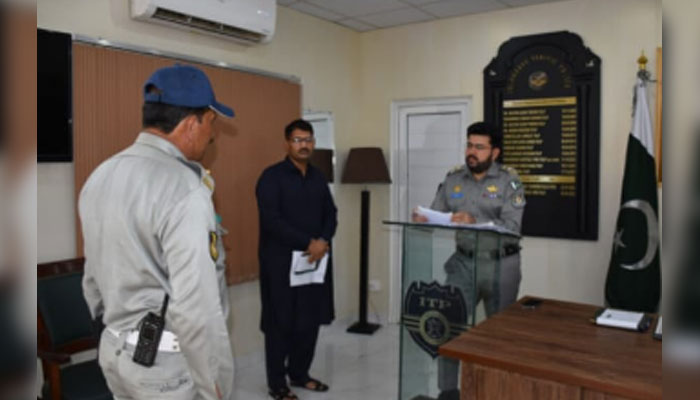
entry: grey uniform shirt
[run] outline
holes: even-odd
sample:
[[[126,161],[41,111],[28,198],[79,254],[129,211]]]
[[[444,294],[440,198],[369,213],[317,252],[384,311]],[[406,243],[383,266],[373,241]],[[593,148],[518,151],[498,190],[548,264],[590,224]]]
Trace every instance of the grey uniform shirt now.
[[[86,260],[83,289],[92,317],[103,315],[103,321],[108,328],[119,331],[134,330],[148,311],[159,313],[165,293],[169,293],[170,301],[166,316],[166,329],[176,334],[200,397],[207,399],[218,399],[220,394],[225,398],[232,393],[233,377],[233,361],[222,303],[227,296],[222,292],[216,266],[216,222],[211,197],[215,183],[199,163],[188,161],[174,145],[156,135],[141,133],[133,145],[102,163],[89,177],[80,193],[79,210],[85,244],[84,249]]]
[[[524,189],[517,172],[513,169],[494,162],[481,180],[477,181],[465,164],[455,168],[449,172],[440,186],[431,205],[432,209],[445,212],[467,212],[475,218],[477,223],[493,222],[495,224],[520,234],[522,217],[525,204]]]

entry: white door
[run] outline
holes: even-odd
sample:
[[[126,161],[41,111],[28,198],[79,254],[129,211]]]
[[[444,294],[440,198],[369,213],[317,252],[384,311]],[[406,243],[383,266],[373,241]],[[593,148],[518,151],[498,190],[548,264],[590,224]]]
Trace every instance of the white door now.
[[[462,113],[458,111],[436,113],[416,112],[410,109],[402,111],[400,118],[400,129],[405,129],[406,133],[406,191],[400,216],[401,220],[408,220],[412,209],[419,205],[429,207],[434,196],[438,185],[444,178],[446,172],[453,167],[464,162],[463,154]]]
[[[456,98],[419,101],[392,102],[392,176],[397,177],[392,189],[391,209],[392,220],[409,221],[412,209],[418,205],[429,206],[447,171],[457,165],[464,163],[464,150],[466,143],[466,129],[471,120],[471,98]],[[400,317],[401,294],[400,290],[401,274],[401,233],[399,229],[391,228],[390,287],[390,299],[389,322],[398,322]]]
[[[334,132],[334,120],[331,112],[327,112],[305,111],[303,115],[303,119],[309,122],[313,126],[315,141],[315,148],[320,149],[328,149],[333,150],[332,164],[333,168],[334,182],[338,182],[335,178],[338,174],[336,162]],[[329,189],[332,195],[335,195],[335,183],[329,183]]]

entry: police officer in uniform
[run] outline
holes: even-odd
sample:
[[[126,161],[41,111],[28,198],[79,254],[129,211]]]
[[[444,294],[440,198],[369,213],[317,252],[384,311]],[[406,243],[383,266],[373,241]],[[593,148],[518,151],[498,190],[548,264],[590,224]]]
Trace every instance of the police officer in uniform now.
[[[501,152],[502,137],[497,127],[486,122],[477,122],[468,127],[467,135],[466,163],[451,170],[439,188],[430,207],[435,210],[453,213],[451,218],[453,222],[469,224],[490,222],[519,234],[525,201],[523,186],[515,170],[495,162]],[[445,264],[447,276],[446,283],[462,290],[468,309],[472,309],[473,303],[483,299],[487,316],[492,315],[516,301],[521,277],[518,239],[503,236],[499,239],[496,234],[481,234],[477,248],[472,232],[458,232],[456,251]],[[459,400],[458,381],[458,362],[452,359],[440,358],[438,364],[438,385],[441,391],[440,400]],[[414,213],[413,221],[426,222],[425,217]],[[477,264],[476,279],[474,283],[474,271]]]
[[[202,71],[192,66],[177,65],[156,70],[144,84],[143,127],[134,144],[108,159],[95,169],[82,188],[79,200],[79,211],[84,239],[86,260],[83,291],[93,318],[101,318],[106,326],[100,338],[99,362],[111,391],[116,399],[229,399],[233,390],[233,360],[225,316],[228,309],[221,268],[217,269],[223,255],[212,199],[215,182],[199,162],[214,137],[213,124],[218,115],[233,117],[233,110],[216,101],[210,82]],[[165,317],[160,341],[143,333],[147,315],[161,313]],[[154,344],[155,359],[150,366],[135,355],[135,350],[150,341]]]

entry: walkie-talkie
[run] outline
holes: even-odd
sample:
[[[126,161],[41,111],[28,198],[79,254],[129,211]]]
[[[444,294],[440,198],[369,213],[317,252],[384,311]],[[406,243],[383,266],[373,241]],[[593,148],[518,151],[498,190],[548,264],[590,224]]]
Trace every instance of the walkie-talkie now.
[[[154,364],[162,334],[164,330],[165,322],[165,315],[167,308],[169,298],[166,293],[162,306],[160,315],[149,312],[141,321],[139,325],[139,336],[133,356],[132,360],[136,363],[146,367],[150,367]]]

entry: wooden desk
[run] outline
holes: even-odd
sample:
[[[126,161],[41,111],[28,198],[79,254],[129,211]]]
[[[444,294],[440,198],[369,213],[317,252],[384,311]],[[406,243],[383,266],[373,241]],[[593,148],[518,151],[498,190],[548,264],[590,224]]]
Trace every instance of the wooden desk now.
[[[599,307],[547,299],[535,309],[524,309],[520,304],[525,298],[440,347],[440,355],[461,360],[461,400],[504,399],[532,400],[555,399],[606,400],[633,399],[662,399],[662,361],[661,342],[653,339],[650,332],[640,333],[596,326],[589,321]]]

